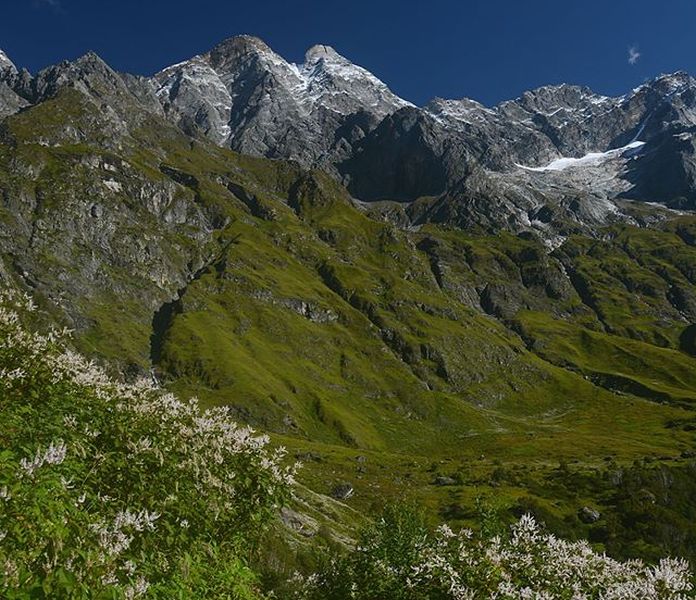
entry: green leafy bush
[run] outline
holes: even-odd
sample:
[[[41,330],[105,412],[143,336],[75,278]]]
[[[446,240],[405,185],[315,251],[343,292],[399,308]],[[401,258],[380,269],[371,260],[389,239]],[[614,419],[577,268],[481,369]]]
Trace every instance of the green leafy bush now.
[[[19,315],[32,311],[31,301],[21,295],[6,293],[0,299],[0,595],[4,598],[133,598],[145,595],[164,598],[255,598],[254,576],[243,562],[276,509],[286,499],[295,466],[283,466],[284,449],[270,450],[267,438],[233,422],[227,409],[219,406],[202,412],[195,400],[183,402],[146,381],[126,385],[108,377],[102,369],[62,346],[64,332],[32,333],[23,327]]]
[[[463,600],[484,599],[517,600],[521,599],[554,600],[684,600],[695,597],[688,565],[684,560],[668,559],[650,567],[639,561],[620,562],[594,552],[586,542],[567,542],[543,531],[530,515],[523,516],[504,536],[466,530],[455,533],[445,525],[432,532],[426,529],[421,518],[410,509],[389,509],[378,523],[366,531],[361,542],[354,551],[328,559],[319,572],[309,577],[297,576],[295,597],[304,600]]]

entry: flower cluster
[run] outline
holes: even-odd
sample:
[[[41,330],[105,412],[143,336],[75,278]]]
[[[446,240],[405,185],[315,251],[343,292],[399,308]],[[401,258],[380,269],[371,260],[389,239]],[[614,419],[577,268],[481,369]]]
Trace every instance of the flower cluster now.
[[[38,449],[33,459],[22,458],[20,461],[21,468],[29,475],[33,475],[35,471],[44,465],[56,465],[60,464],[65,460],[67,449],[64,443],[60,441],[56,443],[51,443],[45,451]]]
[[[218,546],[228,552],[219,559],[232,565],[236,553],[254,543],[279,504],[286,500],[296,467],[285,464],[285,450],[271,448],[268,437],[236,424],[226,406],[203,410],[195,399],[183,402],[146,379],[130,384],[115,380],[94,363],[65,347],[66,331],[32,332],[22,325],[23,317],[35,311],[30,299],[16,293],[0,293],[0,439],[4,440],[0,460],[0,596],[30,594],[40,587],[49,597],[89,597],[103,595],[136,598],[155,588],[161,592],[170,580],[180,586],[170,596],[186,597],[186,578],[182,573],[193,571],[192,560],[203,570]]]
[[[446,588],[450,598],[457,599],[480,597],[479,587],[484,584],[486,593],[495,598],[510,600],[523,598],[588,600],[599,598],[606,600],[677,600],[693,596],[692,577],[686,560],[664,559],[656,566],[648,566],[638,560],[622,562],[594,552],[586,541],[568,542],[543,531],[531,515],[525,515],[511,529],[510,535],[505,538],[478,539],[468,530],[455,534],[446,528],[438,528],[432,545],[423,553],[421,561],[415,566],[410,583],[413,587],[433,586]]]
[[[665,559],[653,567],[638,560],[621,562],[596,552],[584,541],[572,542],[561,540],[541,528],[531,516],[525,515],[512,527],[508,534],[488,537],[466,530],[456,533],[444,525],[431,534],[415,527],[404,536],[404,519],[389,518],[370,531],[361,545],[348,556],[333,557],[316,575],[300,579],[296,597],[306,600],[397,598],[408,600],[424,600],[434,598],[457,600],[491,599],[506,600],[685,600],[695,598],[691,570],[685,560]]]

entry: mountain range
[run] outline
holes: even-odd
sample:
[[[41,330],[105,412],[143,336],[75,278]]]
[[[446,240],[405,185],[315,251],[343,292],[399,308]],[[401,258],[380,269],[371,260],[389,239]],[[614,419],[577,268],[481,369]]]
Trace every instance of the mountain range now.
[[[546,86],[490,108],[468,99],[450,100],[436,99],[419,108],[392,93],[382,81],[323,44],[308,49],[303,64],[289,63],[256,37],[240,36],[222,42],[211,51],[165,69],[148,79],[117,75],[93,55],[46,69],[34,77],[18,70],[4,54],[0,55],[2,78],[0,114],[7,115],[47,99],[61,87],[84,84],[97,73],[121,88],[146,110],[163,115],[189,135],[204,136],[217,144],[246,154],[295,161],[305,167],[320,167],[346,186],[352,196],[361,201],[392,201],[405,222],[415,225],[430,221],[494,230],[502,227],[517,231],[531,230],[551,243],[558,243],[558,235],[612,222],[636,222],[631,203],[654,202],[676,211],[696,207],[696,150],[693,143],[696,121],[696,80],[684,72],[661,76],[618,98],[602,96],[586,88],[568,85]]]

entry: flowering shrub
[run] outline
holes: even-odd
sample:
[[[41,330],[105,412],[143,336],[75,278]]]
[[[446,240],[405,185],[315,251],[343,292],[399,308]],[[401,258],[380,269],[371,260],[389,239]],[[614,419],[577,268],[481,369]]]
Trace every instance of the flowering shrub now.
[[[684,560],[667,559],[654,566],[648,566],[640,561],[619,562],[592,550],[586,542],[566,542],[543,531],[531,516],[523,516],[505,536],[477,534],[465,529],[456,534],[444,525],[431,534],[410,511],[390,509],[379,523],[367,530],[359,546],[351,553],[328,560],[318,573],[306,578],[298,576],[295,597],[304,600],[445,600],[497,599],[502,600],[684,600],[695,597],[688,564]]]
[[[103,370],[60,344],[66,332],[51,331],[45,335],[30,332],[22,326],[18,314],[34,310],[29,298],[7,291],[0,298],[0,597],[7,598],[45,597],[52,598],[220,597],[254,597],[253,577],[240,560],[254,543],[276,507],[285,500],[293,477],[294,466],[283,466],[284,449],[270,450],[267,438],[233,422],[225,406],[201,411],[195,400],[183,402],[147,381],[127,385],[109,378]]]

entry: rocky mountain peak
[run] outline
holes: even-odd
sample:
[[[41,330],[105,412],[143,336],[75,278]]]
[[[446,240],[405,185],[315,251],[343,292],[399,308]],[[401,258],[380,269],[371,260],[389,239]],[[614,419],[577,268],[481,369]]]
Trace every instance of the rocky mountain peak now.
[[[68,79],[73,79],[98,73],[111,75],[116,73],[111,68],[99,55],[92,51],[90,51],[72,61],[65,60],[55,65],[46,68],[40,71],[37,75],[37,79],[49,77],[49,78],[62,77]]]
[[[5,53],[5,52],[0,49],[0,73],[5,73],[9,72],[15,74],[13,73],[17,73],[17,69],[13,62],[9,58]]]
[[[588,188],[605,203],[618,195],[667,202],[676,194],[696,202],[691,190],[692,158],[677,147],[696,124],[696,89],[693,78],[683,72],[663,75],[620,98],[597,94],[587,87],[567,84],[546,85],[524,93],[517,98],[489,108],[468,98],[453,100],[437,98],[421,109],[400,98],[373,74],[322,43],[308,49],[301,64],[291,64],[255,36],[236,36],[219,44],[209,52],[158,73],[151,81],[166,115],[188,133],[205,136],[219,144],[244,153],[295,160],[305,166],[320,167],[339,177],[360,200],[385,199],[414,200],[424,195],[437,195],[448,189],[461,217],[460,198],[504,197],[503,206],[486,217],[492,223],[515,211],[516,226],[525,226],[527,212],[538,203],[539,186],[551,186],[549,194],[582,199]],[[648,180],[650,157],[659,155],[669,162],[675,174],[663,190],[640,191],[639,180]],[[626,152],[614,152],[637,142],[646,144]],[[476,183],[470,174],[474,172],[484,173]],[[573,166],[567,169],[548,168],[560,164]]]
[[[423,110],[442,124],[451,124],[459,122],[466,123],[470,123],[474,120],[479,120],[487,118],[494,113],[492,110],[487,108],[482,104],[474,100],[466,98],[456,100],[437,97],[424,106]]]
[[[397,200],[409,203],[423,196],[442,197],[441,215],[457,214],[457,222],[519,229],[529,227],[529,214],[540,202],[557,205],[574,219],[574,201],[600,205],[607,219],[619,213],[613,199],[628,198],[689,208],[696,205],[696,164],[693,151],[696,128],[696,80],[683,71],[662,75],[621,97],[602,96],[586,87],[566,84],[542,86],[491,108],[467,98],[455,100],[436,98],[421,109],[398,97],[377,77],[322,43],[309,48],[301,65],[288,62],[257,37],[242,35],[225,40],[206,53],[174,65],[147,79],[116,73],[94,52],[43,70],[35,77],[18,70],[0,50],[0,118],[57,95],[65,86],[83,92],[93,107],[98,105],[99,127],[109,127],[110,139],[122,139],[137,120],[131,115],[148,113],[166,117],[186,133],[247,154],[294,160],[304,166],[322,168],[342,182],[360,200]]]
[[[72,64],[89,65],[98,66],[101,68],[107,67],[105,68],[111,69],[108,65],[95,51],[89,50],[84,54],[78,57]]]
[[[315,45],[306,52],[304,64],[296,66],[300,75],[306,95],[313,102],[328,109],[344,115],[365,111],[381,119],[404,106],[413,106],[392,92],[386,84],[366,69],[355,64],[338,53],[332,47],[324,45]]]
[[[66,87],[74,87],[86,94],[99,97],[106,96],[112,97],[114,93],[125,92],[125,86],[123,81],[109,65],[95,53],[91,51],[73,61],[64,61],[59,64],[45,69],[39,72],[32,82],[34,101],[40,101],[52,96],[59,90]]]
[[[308,49],[305,55],[305,65],[312,65],[322,60],[331,61],[344,61],[349,62],[334,49],[329,45],[315,45]]]
[[[1,49],[0,52],[0,119],[15,113],[27,104],[26,100],[20,97],[15,90],[19,81],[23,79],[23,74],[20,75],[13,63]]]
[[[264,41],[257,37],[248,35],[239,35],[227,39],[215,46],[208,54],[211,66],[217,69],[224,69],[239,62],[249,57],[266,56],[277,56],[274,52]]]
[[[681,70],[672,73],[660,75],[653,80],[653,85],[660,85],[669,88],[673,88],[688,85],[693,85],[696,81],[690,74],[685,71]]]
[[[354,141],[362,137],[387,115],[409,104],[391,92],[385,84],[367,70],[352,63],[329,46],[317,45],[309,49],[302,64],[292,64],[276,53],[260,39],[250,36],[237,36],[221,42],[209,52],[165,69],[152,78],[151,82],[164,109],[187,133],[202,134],[218,143],[242,152],[278,158],[290,158],[307,165],[314,165],[333,153],[345,155]]]
[[[631,93],[624,97],[628,101],[642,101],[659,102],[666,101],[670,102],[678,98],[685,92],[696,89],[696,80],[683,70],[668,74],[662,74],[655,78],[646,82],[638,87],[633,89]]]
[[[546,114],[551,114],[560,109],[566,109],[575,110],[590,105],[595,105],[607,102],[609,98],[595,93],[589,87],[564,84],[543,86],[523,93],[521,97],[513,101],[526,110],[537,113]]]

